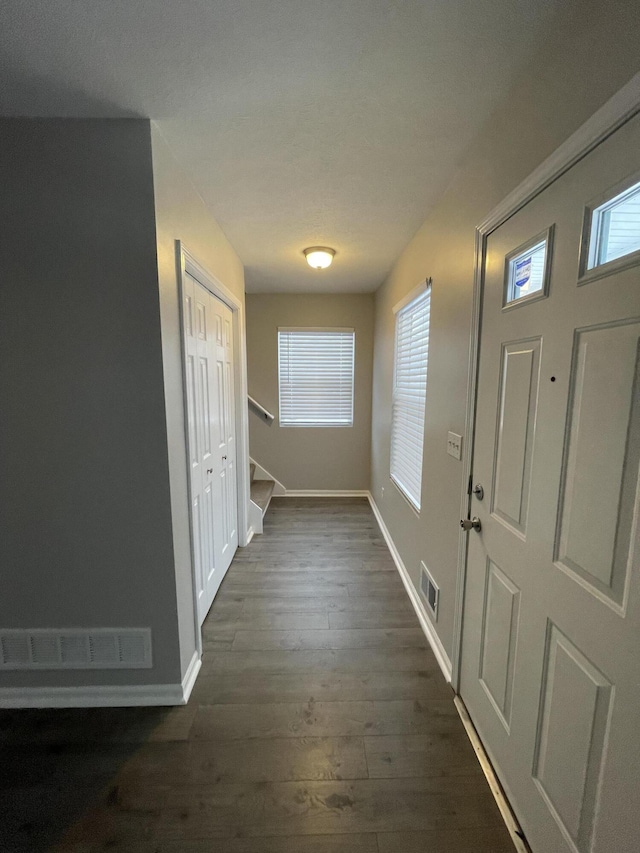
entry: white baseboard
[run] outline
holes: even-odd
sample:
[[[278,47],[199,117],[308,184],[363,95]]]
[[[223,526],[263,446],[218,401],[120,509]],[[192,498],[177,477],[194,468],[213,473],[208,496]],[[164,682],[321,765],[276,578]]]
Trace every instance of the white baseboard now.
[[[285,497],[363,497],[368,498],[370,493],[366,490],[286,490]]]
[[[372,495],[369,491],[367,496],[382,533],[399,573],[419,621],[439,665],[448,683],[452,682],[452,669],[451,662],[442,643],[429,619],[415,587],[395,545]]]
[[[196,650],[181,683],[174,684],[124,685],[113,686],[109,685],[62,687],[41,686],[37,687],[10,687],[0,688],[0,708],[79,708],[98,707],[173,706],[186,704],[191,693],[201,666],[201,658]]]
[[[253,527],[250,527],[248,531],[247,530],[246,540],[245,544],[240,547],[247,547],[251,542],[255,534]]]
[[[187,704],[201,668],[202,662],[200,653],[196,650],[193,655],[186,672],[182,680],[182,702],[179,704]]]

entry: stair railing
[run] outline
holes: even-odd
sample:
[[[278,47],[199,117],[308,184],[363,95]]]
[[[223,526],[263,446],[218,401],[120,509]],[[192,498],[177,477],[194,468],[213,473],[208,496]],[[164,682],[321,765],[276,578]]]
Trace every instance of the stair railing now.
[[[267,423],[270,427],[275,419],[275,415],[271,413],[253,398],[248,394],[248,404],[250,411],[251,411]]]

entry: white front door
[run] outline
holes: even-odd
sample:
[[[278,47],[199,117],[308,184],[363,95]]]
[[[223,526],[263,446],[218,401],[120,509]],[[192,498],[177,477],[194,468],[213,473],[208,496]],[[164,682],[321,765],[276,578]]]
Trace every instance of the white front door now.
[[[488,237],[481,331],[473,484],[483,486],[484,497],[472,496],[471,514],[481,519],[481,531],[470,531],[461,664],[461,695],[535,853],[631,853],[640,849],[640,555],[638,548],[640,441],[640,265],[611,261],[581,277],[579,266],[580,246],[592,223],[589,212],[640,179],[640,118],[635,117]],[[623,217],[599,217],[603,229],[632,247],[640,232],[640,199],[636,215],[630,206]],[[544,241],[550,262],[548,281],[544,283],[545,250],[539,251]]]
[[[204,621],[220,584],[237,548],[237,505],[235,481],[235,421],[233,391],[233,316],[231,310],[186,272],[184,279],[183,306],[185,354],[186,412],[188,439],[192,533],[197,604],[200,623]]]

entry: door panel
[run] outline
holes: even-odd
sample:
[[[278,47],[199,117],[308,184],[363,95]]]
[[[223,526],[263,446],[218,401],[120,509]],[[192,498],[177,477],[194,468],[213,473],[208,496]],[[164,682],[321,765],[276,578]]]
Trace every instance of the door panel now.
[[[493,512],[525,537],[533,441],[537,404],[541,339],[530,341],[510,343],[503,346],[500,404],[497,434],[493,498]]]
[[[638,356],[640,341],[640,265],[585,281],[580,279],[578,259],[586,208],[640,168],[640,118],[636,116],[489,236],[485,260],[473,481],[484,485],[484,498],[472,497],[471,512],[482,520],[481,532],[470,532],[461,663],[461,695],[535,853],[632,853],[640,836],[640,806],[637,795],[640,761],[639,715],[640,701],[640,605],[639,554],[640,394]],[[542,298],[502,307],[509,254],[552,227],[554,232],[548,290]]]
[[[570,396],[572,400],[563,471],[563,496],[560,504],[558,561],[621,605],[629,561],[638,475],[639,429],[638,410],[638,342],[640,335],[640,324],[624,322],[580,331],[577,336]],[[597,490],[601,497],[596,503],[592,496]]]
[[[610,707],[611,686],[604,676],[594,667],[556,626],[549,622],[542,701],[534,766],[534,777],[547,804],[567,836],[579,849],[590,849],[593,832],[597,787],[602,767],[604,742]]]
[[[520,591],[494,563],[489,560],[487,570],[487,579],[484,609],[484,621],[480,661],[480,680],[504,725],[509,730],[511,711],[511,704],[520,604]]]

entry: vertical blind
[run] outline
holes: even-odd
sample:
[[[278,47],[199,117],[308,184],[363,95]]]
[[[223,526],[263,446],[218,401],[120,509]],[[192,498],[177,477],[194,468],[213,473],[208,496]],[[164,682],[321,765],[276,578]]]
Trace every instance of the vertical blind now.
[[[280,424],[284,426],[353,426],[354,359],[355,335],[353,329],[278,329],[279,370],[279,402]]]
[[[396,321],[395,354],[391,443],[391,477],[414,506],[420,510],[422,468],[429,339],[430,303],[431,288],[397,312]]]

